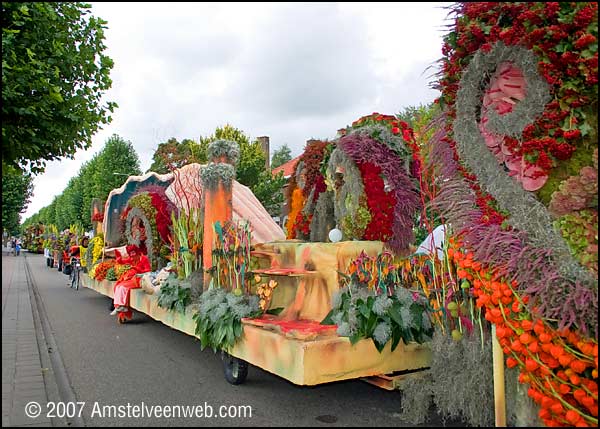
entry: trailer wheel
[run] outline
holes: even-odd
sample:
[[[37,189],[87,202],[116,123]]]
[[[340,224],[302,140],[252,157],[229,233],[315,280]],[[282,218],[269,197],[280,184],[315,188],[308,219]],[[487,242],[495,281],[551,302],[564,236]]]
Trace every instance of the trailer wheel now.
[[[222,352],[222,358],[224,373],[226,379],[230,384],[237,385],[242,384],[245,380],[248,374],[248,363],[245,361],[232,356],[226,352]]]

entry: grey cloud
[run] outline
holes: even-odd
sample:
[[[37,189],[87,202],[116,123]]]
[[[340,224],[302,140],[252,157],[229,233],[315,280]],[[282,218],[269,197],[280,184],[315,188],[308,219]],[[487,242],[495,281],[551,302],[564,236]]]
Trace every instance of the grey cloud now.
[[[348,109],[373,97],[375,86],[374,71],[370,69],[368,43],[359,18],[341,13],[335,5],[325,4],[296,5],[279,8],[267,24],[267,30],[260,33],[255,40],[249,41],[238,65],[240,68],[237,81],[233,82],[228,94],[228,100],[249,112],[258,120],[265,116],[278,120],[299,116],[311,116],[326,115]]]

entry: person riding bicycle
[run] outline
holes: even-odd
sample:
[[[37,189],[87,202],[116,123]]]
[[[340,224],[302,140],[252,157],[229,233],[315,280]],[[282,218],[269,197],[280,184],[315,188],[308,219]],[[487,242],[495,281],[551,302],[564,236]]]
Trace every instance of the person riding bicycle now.
[[[87,247],[88,237],[84,237],[80,240],[82,245],[73,244],[66,249],[63,253],[64,267],[63,272],[70,276],[69,284],[73,283],[72,282],[72,273],[75,268],[77,262],[81,262],[81,247]]]

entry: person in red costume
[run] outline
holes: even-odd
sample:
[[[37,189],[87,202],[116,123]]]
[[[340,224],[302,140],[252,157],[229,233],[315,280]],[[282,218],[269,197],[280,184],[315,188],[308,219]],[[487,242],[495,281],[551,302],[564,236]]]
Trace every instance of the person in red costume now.
[[[128,311],[129,301],[129,293],[131,289],[140,288],[141,277],[137,275],[151,271],[151,265],[147,256],[141,252],[137,246],[133,245],[126,246],[127,256],[123,257],[119,251],[115,250],[117,264],[127,264],[132,267],[123,274],[114,286],[114,309],[111,315],[115,315],[119,312],[124,312]]]

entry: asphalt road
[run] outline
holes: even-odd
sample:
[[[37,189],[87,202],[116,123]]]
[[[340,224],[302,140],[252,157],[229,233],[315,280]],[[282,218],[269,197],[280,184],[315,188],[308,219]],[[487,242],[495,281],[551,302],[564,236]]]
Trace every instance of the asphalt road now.
[[[117,324],[115,316],[109,316],[110,299],[84,287],[76,291],[67,286],[67,276],[46,266],[43,256],[28,254],[27,258],[31,273],[41,297],[70,382],[78,401],[84,402],[82,417],[86,425],[101,426],[391,426],[416,426],[403,419],[400,411],[401,391],[389,392],[359,380],[346,381],[311,387],[301,387],[251,365],[246,383],[239,386],[230,385],[224,378],[220,358],[210,350],[201,351],[199,342],[195,338],[174,330],[140,313],[135,313],[134,320],[124,325]],[[122,412],[127,405],[141,407],[202,405],[207,415],[213,407],[213,417],[149,417],[128,418],[107,415],[116,411],[109,406],[122,406]],[[222,418],[217,413],[222,405],[235,407],[230,410],[239,414],[246,412],[246,417]],[[430,420],[422,426],[441,426],[440,418],[433,413]]]

